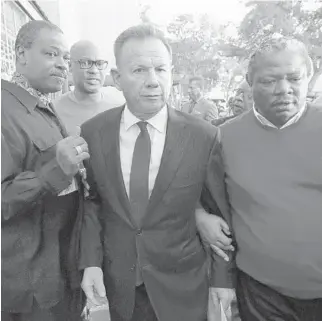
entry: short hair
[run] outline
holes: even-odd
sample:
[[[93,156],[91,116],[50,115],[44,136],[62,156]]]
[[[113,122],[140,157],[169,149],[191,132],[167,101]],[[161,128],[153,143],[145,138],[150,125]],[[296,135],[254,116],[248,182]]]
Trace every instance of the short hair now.
[[[204,87],[204,78],[201,76],[193,76],[189,78],[189,84],[193,83],[191,82],[196,82],[199,86],[199,88],[203,89]]]
[[[253,78],[257,64],[258,58],[269,53],[278,52],[288,50],[295,52],[302,56],[306,65],[307,69],[307,73],[309,80],[313,75],[313,64],[311,59],[308,53],[308,51],[304,43],[294,38],[286,37],[281,37],[279,38],[271,38],[263,42],[260,46],[251,56],[249,61],[247,74],[248,74],[247,78],[251,86],[252,84]]]
[[[116,63],[118,63],[122,48],[126,42],[132,39],[138,39],[155,38],[161,40],[165,46],[169,53],[171,60],[172,58],[172,50],[170,45],[163,32],[159,29],[153,25],[149,23],[144,23],[142,24],[136,25],[129,28],[122,32],[117,38],[114,43],[114,54]]]
[[[15,43],[15,51],[16,53],[19,47],[30,48],[41,30],[45,29],[59,32],[63,34],[63,32],[59,27],[48,21],[44,20],[32,20],[23,25],[18,32]]]

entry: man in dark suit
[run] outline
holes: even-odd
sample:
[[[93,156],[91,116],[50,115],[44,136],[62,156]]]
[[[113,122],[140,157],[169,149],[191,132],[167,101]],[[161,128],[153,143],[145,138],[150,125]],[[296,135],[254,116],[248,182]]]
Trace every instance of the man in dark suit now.
[[[82,135],[88,144],[91,158],[87,165],[91,196],[87,201],[82,231],[80,269],[84,269],[82,287],[89,299],[96,302],[107,293],[112,321],[205,321],[207,317],[208,296],[210,283],[208,275],[209,261],[197,231],[195,211],[199,202],[211,212],[227,218],[228,208],[225,197],[224,180],[219,153],[218,130],[206,122],[167,106],[171,83],[171,48],[160,31],[149,25],[139,25],[124,31],[117,39],[113,48],[118,68],[112,71],[117,88],[123,91],[127,105],[100,114],[82,126]],[[224,291],[228,301],[234,292],[228,263],[220,258],[215,264],[212,284]],[[212,215],[219,232],[224,225],[227,233],[228,228],[220,217]]]
[[[1,150],[2,223],[1,228],[2,279],[1,290],[2,295],[1,316],[2,321],[50,321],[71,320],[70,291],[67,275],[67,255],[72,227],[75,219],[79,198],[74,177],[81,161],[89,157],[86,143],[82,137],[68,137],[49,99],[49,93],[60,91],[67,74],[69,52],[62,32],[57,26],[45,21],[31,21],[22,27],[18,33],[15,46],[16,54],[16,71],[11,81],[2,81],[1,86],[2,99]]]

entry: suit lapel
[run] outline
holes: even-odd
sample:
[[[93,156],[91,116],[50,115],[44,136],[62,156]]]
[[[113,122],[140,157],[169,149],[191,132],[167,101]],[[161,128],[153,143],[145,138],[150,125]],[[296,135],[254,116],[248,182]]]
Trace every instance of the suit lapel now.
[[[122,114],[124,108],[120,108],[115,115],[108,114],[108,119],[106,119],[105,126],[101,128],[99,135],[101,140],[102,152],[105,163],[105,172],[106,174],[104,179],[106,188],[109,190],[109,197],[108,201],[121,217],[130,225],[135,226],[134,220],[131,215],[130,205],[123,178],[120,159],[120,125]]]
[[[152,192],[147,210],[147,213],[150,213],[162,198],[168,188],[176,173],[184,153],[185,147],[189,139],[189,132],[187,129],[186,124],[184,120],[181,115],[170,107],[168,110],[169,113],[168,120],[166,138],[164,149],[158,174],[157,175],[154,187]]]

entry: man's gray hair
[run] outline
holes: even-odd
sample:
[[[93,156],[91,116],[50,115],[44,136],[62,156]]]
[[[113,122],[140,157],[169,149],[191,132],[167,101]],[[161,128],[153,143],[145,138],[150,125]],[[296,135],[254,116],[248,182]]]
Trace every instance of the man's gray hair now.
[[[155,38],[161,40],[165,46],[169,53],[171,60],[172,58],[172,50],[170,45],[163,32],[159,29],[153,25],[148,23],[140,24],[139,25],[133,26],[127,29],[120,34],[115,41],[114,46],[114,54],[117,65],[118,63],[123,45],[130,39],[138,39]]]
[[[59,27],[48,21],[42,20],[32,20],[23,25],[20,29],[16,38],[15,45],[15,51],[16,53],[19,47],[23,47],[29,49],[37,37],[40,31],[44,29],[46,29],[52,31],[56,31],[63,34],[62,30]]]
[[[279,52],[281,51],[288,50],[296,53],[303,57],[305,63],[307,68],[307,75],[310,80],[313,75],[313,64],[306,47],[302,42],[294,38],[283,37],[279,38],[276,38],[265,41],[261,44],[260,48],[255,51],[250,58],[248,66],[247,76],[248,82],[252,85],[253,78],[257,65],[259,57],[260,57],[269,53]]]

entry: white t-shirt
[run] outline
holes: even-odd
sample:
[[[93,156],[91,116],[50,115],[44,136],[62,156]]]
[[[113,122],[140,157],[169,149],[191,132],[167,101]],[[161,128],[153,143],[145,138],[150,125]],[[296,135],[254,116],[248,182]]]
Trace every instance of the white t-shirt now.
[[[112,108],[119,107],[121,104],[116,104],[111,102],[108,96],[102,93],[102,99],[98,102],[89,102],[91,103],[86,102],[78,101],[75,96],[73,91],[66,93],[56,99],[53,103],[58,114],[65,126],[69,135],[74,135],[78,133],[77,127],[81,126],[85,122],[100,113]]]

